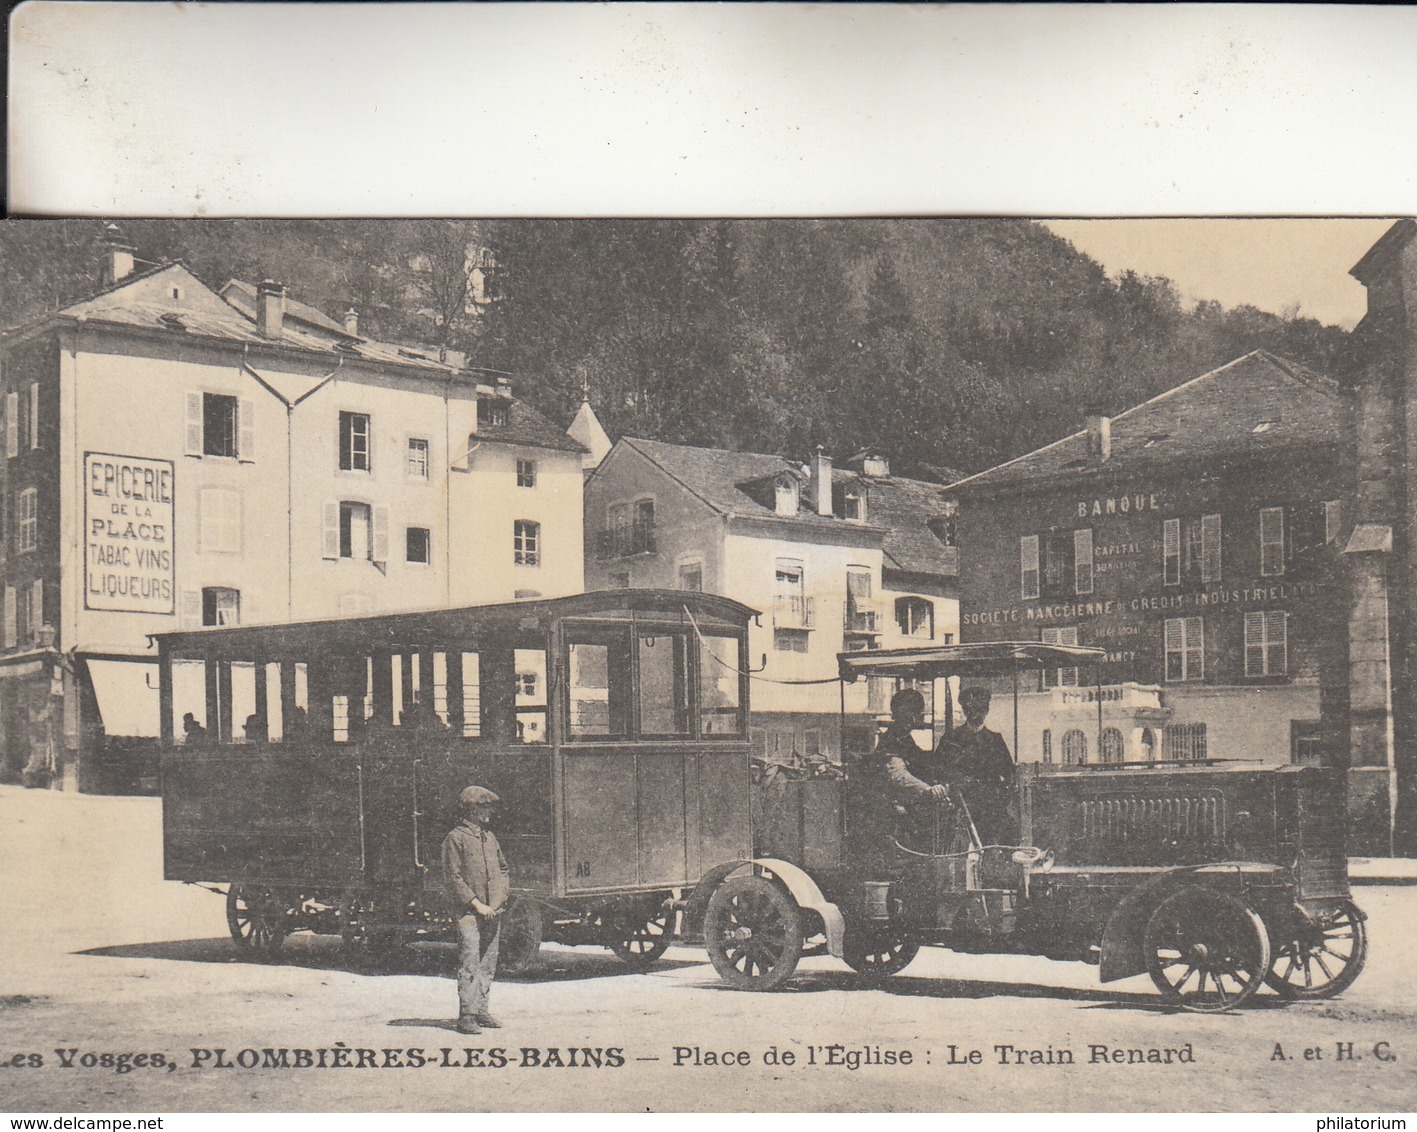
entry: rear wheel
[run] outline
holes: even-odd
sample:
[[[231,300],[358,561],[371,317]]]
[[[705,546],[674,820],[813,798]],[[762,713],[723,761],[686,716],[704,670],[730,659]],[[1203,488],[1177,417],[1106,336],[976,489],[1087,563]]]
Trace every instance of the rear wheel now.
[[[501,919],[499,931],[498,971],[502,974],[520,974],[536,968],[539,964],[544,925],[540,907],[535,901],[521,897],[513,897]]]
[[[261,958],[273,958],[281,949],[288,931],[288,909],[286,900],[270,888],[232,884],[227,893],[226,914],[229,931],[233,940],[240,949]]]
[[[919,944],[888,928],[848,928],[843,949],[843,959],[854,969],[865,978],[884,978],[902,971],[918,954]]]
[[[795,971],[803,943],[801,914],[794,900],[782,887],[760,876],[741,876],[726,880],[710,897],[704,923],[704,938],[712,963],[726,983],[740,989],[773,990],[785,983]]]
[[[1262,983],[1271,963],[1268,936],[1260,917],[1239,900],[1216,890],[1196,887],[1178,890],[1160,903],[1145,926],[1144,944],[1149,974],[1165,999],[1187,1011],[1216,1012],[1234,1009],[1254,994]]]
[[[606,917],[603,922],[611,950],[629,966],[640,969],[648,968],[664,954],[671,942],[673,912],[664,908],[658,908],[649,913],[633,912]]]
[[[1275,940],[1275,956],[1265,981],[1282,996],[1293,999],[1310,1000],[1334,997],[1349,987],[1361,972],[1366,961],[1367,941],[1363,914],[1351,900],[1343,900],[1323,914],[1287,933],[1291,938]]]

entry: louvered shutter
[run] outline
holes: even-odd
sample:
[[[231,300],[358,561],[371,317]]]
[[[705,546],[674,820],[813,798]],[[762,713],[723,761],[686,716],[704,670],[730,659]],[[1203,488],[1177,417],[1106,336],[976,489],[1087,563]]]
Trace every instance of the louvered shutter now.
[[[248,462],[255,460],[255,453],[254,434],[255,426],[253,401],[246,399],[241,399],[238,404],[238,443],[237,454],[240,460]]]
[[[7,585],[4,590],[4,648],[14,648],[17,644],[17,594],[15,588]]]
[[[1182,619],[1166,619],[1164,629],[1165,676],[1168,681],[1184,679],[1184,631]]]
[[[19,451],[19,393],[11,392],[6,395],[5,410],[6,452],[8,457],[13,458],[17,456]]]
[[[1265,657],[1266,675],[1285,675],[1287,671],[1287,612],[1274,610],[1264,612]]]
[[[327,559],[338,559],[340,555],[340,504],[336,502],[325,502],[323,509],[323,525],[322,556]]]
[[[29,449],[34,450],[39,448],[40,424],[40,383],[32,383],[29,388]]]
[[[203,394],[188,392],[186,396],[185,450],[187,455],[201,456],[204,450],[204,426],[203,415],[204,401]]]
[[[1183,626],[1185,655],[1184,664],[1185,671],[1184,680],[1198,680],[1204,677],[1204,644],[1203,621],[1200,617],[1183,618]]]
[[[1039,598],[1039,535],[1028,535],[1020,537],[1021,598],[1026,600]]]
[[[182,593],[179,619],[180,628],[187,629],[200,627],[202,623],[202,592],[197,589],[184,589]]]
[[[376,505],[373,509],[373,523],[372,560],[381,563],[386,563],[389,559],[389,508]]]
[[[1221,516],[1217,514],[1203,515],[1201,522],[1201,540],[1202,544],[1201,567],[1201,582],[1219,582],[1222,576],[1222,560],[1221,556],[1222,536]]]
[[[1261,576],[1278,576],[1284,573],[1285,542],[1284,525],[1284,508],[1278,507],[1260,509],[1260,540]]]
[[[1165,585],[1179,585],[1181,580],[1181,521],[1177,519],[1168,519],[1163,522],[1163,581]]]
[[[41,629],[44,623],[44,583],[42,579],[37,579],[32,583],[29,610],[29,623],[28,632],[31,640],[37,640]]]
[[[1093,547],[1093,532],[1090,528],[1074,531],[1074,570],[1075,592],[1080,595],[1094,593]]]
[[[1260,612],[1246,612],[1244,616],[1244,634],[1245,672],[1246,676],[1259,676],[1264,674],[1264,615]]]

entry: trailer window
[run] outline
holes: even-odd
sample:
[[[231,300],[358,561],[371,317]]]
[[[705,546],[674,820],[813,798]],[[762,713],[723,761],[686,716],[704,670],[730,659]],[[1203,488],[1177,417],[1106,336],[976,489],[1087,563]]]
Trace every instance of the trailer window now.
[[[699,702],[700,734],[704,736],[738,736],[742,734],[742,720],[740,706],[739,648],[737,638],[704,635],[701,639],[701,649],[699,665]]]
[[[568,648],[568,735],[573,739],[623,738],[628,734],[626,704],[629,678],[624,633],[610,631],[597,634],[586,633],[571,641]]]
[[[516,738],[523,743],[544,743],[548,741],[547,729],[546,666],[544,650],[530,649],[518,649],[514,651],[516,724]]]
[[[639,670],[639,698],[640,734],[648,736],[686,736],[689,732],[687,650],[687,634],[641,631],[636,635]]]

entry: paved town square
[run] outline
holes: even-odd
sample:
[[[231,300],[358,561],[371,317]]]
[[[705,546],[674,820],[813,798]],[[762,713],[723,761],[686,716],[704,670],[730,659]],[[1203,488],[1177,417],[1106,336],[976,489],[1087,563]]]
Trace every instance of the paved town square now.
[[[632,973],[606,949],[545,947],[540,971],[496,983],[492,1001],[504,1029],[469,1038],[455,1032],[454,948],[420,943],[384,971],[360,971],[332,937],[293,936],[275,962],[240,958],[228,937],[219,895],[162,880],[159,800],[88,796],[0,787],[0,906],[0,1053],[3,1108],[22,1111],[429,1110],[757,1108],[890,1110],[908,1096],[910,1107],[955,1110],[1167,1110],[1390,1111],[1410,1108],[1417,1055],[1417,987],[1410,978],[1410,925],[1417,921],[1417,886],[1359,886],[1355,897],[1370,917],[1371,953],[1365,974],[1337,1000],[1284,1005],[1267,991],[1236,1012],[1202,1016],[1167,1010],[1145,976],[1103,986],[1091,966],[1026,957],[976,956],[926,948],[903,974],[870,988],[836,959],[808,959],[783,992],[757,993],[727,990],[699,949],[675,946],[648,973]]]

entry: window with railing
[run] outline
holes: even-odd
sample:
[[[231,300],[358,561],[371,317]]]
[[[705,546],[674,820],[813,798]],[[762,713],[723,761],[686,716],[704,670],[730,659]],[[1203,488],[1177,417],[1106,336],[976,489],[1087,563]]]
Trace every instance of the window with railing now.
[[[781,561],[776,566],[775,577],[774,626],[778,629],[804,630],[814,628],[814,600],[805,594],[804,573],[800,563]]]
[[[651,554],[657,552],[657,545],[654,500],[646,499],[637,501],[633,508],[624,503],[618,503],[607,508],[607,525],[596,535],[596,550],[598,558],[602,561],[642,554]]]

